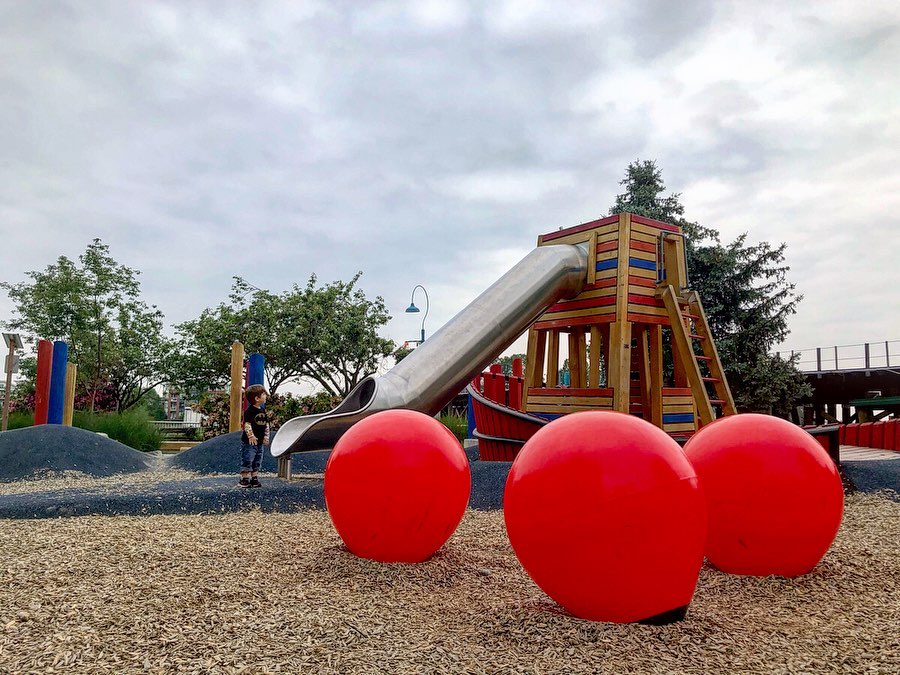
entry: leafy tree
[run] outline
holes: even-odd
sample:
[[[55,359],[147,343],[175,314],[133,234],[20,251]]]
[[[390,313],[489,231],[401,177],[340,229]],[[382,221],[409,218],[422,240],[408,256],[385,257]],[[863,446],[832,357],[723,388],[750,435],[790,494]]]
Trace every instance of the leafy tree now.
[[[296,285],[279,294],[253,287],[240,277],[236,277],[228,303],[204,310],[198,318],[175,326],[179,337],[178,357],[173,360],[173,380],[181,385],[203,390],[223,387],[229,378],[231,342],[237,340],[243,343],[247,352],[257,351],[265,356],[266,375],[272,394],[286,381],[297,378],[309,378],[320,384],[329,395],[344,396],[365,376],[375,371],[382,361],[396,349],[394,343],[379,336],[377,331],[390,319],[382,298],[368,299],[362,290],[356,287],[360,274],[356,274],[350,282],[337,281],[320,287],[314,274],[304,287]]]
[[[794,363],[770,356],[771,348],[788,336],[788,317],[795,313],[802,296],[795,293],[795,286],[787,281],[788,266],[784,264],[785,243],[774,246],[766,242],[748,246],[746,233],[727,244],[721,243],[719,232],[686,219],[679,192],[664,195],[665,187],[661,172],[654,161],[637,161],[630,164],[622,181],[625,191],[617,196],[610,213],[627,211],[680,226],[686,235],[686,254],[690,284],[699,293],[737,406],[743,410],[762,410],[784,415],[795,402],[812,392]]]
[[[40,337],[65,340],[69,346],[69,359],[78,364],[78,393],[86,396],[88,408],[92,411],[99,408],[98,401],[101,392],[112,390],[115,409],[122,410],[132,406],[154,386],[165,379],[163,374],[171,345],[162,335],[162,312],[140,300],[139,272],[116,262],[100,239],[93,239],[76,263],[63,255],[44,270],[27,272],[30,282],[0,284],[14,302],[18,316],[6,323],[9,328],[26,332],[26,340],[32,344]]]
[[[152,389],[145,394],[139,406],[144,409],[151,420],[166,420],[166,414],[162,399],[155,389]]]
[[[517,353],[509,356],[502,356],[497,359],[497,363],[501,364],[503,375],[512,375],[512,363],[514,359],[518,358],[522,359],[524,370],[526,359],[526,354],[521,353]]]

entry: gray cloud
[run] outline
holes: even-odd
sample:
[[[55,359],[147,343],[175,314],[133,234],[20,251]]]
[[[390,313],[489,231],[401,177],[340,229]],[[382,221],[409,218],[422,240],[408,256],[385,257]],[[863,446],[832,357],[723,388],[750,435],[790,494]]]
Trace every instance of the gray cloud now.
[[[237,3],[8,3],[0,7],[0,222],[7,242],[0,254],[4,279],[16,281],[62,254],[76,256],[94,235],[107,241],[118,259],[141,270],[145,293],[175,324],[224,299],[233,274],[278,291],[314,272],[326,281],[362,271],[365,290],[384,296],[397,315],[388,330],[396,340],[414,336],[418,323],[401,313],[413,284],[424,283],[433,296],[429,326],[438,327],[531,247],[538,233],[598,217],[610,206],[629,160],[656,158],[670,187],[682,193],[690,217],[722,230],[726,238],[747,231],[751,240],[787,241],[793,279],[806,297],[793,324],[792,346],[895,338],[898,334],[897,268],[892,258],[898,243],[898,81],[900,18],[893,2],[848,8],[841,3],[578,3],[535,2]],[[0,316],[12,309],[2,296]],[[867,311],[865,324],[849,319]]]

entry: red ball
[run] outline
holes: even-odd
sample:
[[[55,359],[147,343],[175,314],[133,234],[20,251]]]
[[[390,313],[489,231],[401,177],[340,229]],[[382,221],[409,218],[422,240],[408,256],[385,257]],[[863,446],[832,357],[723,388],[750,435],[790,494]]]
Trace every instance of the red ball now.
[[[807,432],[785,420],[761,414],[743,414],[722,418],[701,429],[685,446],[685,452],[697,471],[708,503],[709,527],[706,555],[712,565],[723,571],[738,574],[796,576],[809,572],[822,558],[833,541],[840,526],[843,507],[843,490],[839,472],[822,446]]]
[[[454,532],[465,512],[470,492],[470,472],[467,458],[459,442],[440,422],[422,413],[406,410],[389,410],[367,417],[350,428],[336,444],[326,466],[324,484],[326,505],[333,524],[350,551],[359,557],[385,562],[421,562],[432,556]]]
[[[585,619],[623,623],[649,619],[671,612],[673,619],[684,612],[692,597],[702,563],[706,529],[705,506],[696,475],[677,443],[657,427],[634,417],[617,412],[582,412],[561,418],[538,431],[525,445],[513,463],[505,488],[504,511],[509,539],[520,562],[537,585],[572,614]]]

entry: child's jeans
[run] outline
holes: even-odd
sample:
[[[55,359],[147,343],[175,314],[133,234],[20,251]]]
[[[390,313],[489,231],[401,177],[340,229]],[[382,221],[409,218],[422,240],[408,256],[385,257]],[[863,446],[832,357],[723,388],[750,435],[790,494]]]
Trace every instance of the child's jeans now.
[[[252,472],[258,472],[261,464],[264,445],[260,442],[256,446],[242,441],[242,456],[241,473]]]

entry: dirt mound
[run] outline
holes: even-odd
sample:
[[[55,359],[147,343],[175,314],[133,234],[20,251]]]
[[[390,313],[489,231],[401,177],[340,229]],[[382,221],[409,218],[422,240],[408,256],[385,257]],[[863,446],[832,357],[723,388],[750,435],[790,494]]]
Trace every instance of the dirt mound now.
[[[144,470],[148,463],[148,456],[123,444],[92,432],[77,428],[58,425],[42,425],[0,433],[0,483],[30,478],[37,478],[42,475],[66,471],[76,471],[95,477],[105,477]]]
[[[241,432],[233,432],[210,439],[178,454],[173,461],[173,466],[205,474],[238,473],[241,462]],[[299,453],[292,456],[292,472],[297,473],[323,473],[330,451],[319,452]],[[277,472],[277,461],[266,448],[263,454],[261,472]]]

